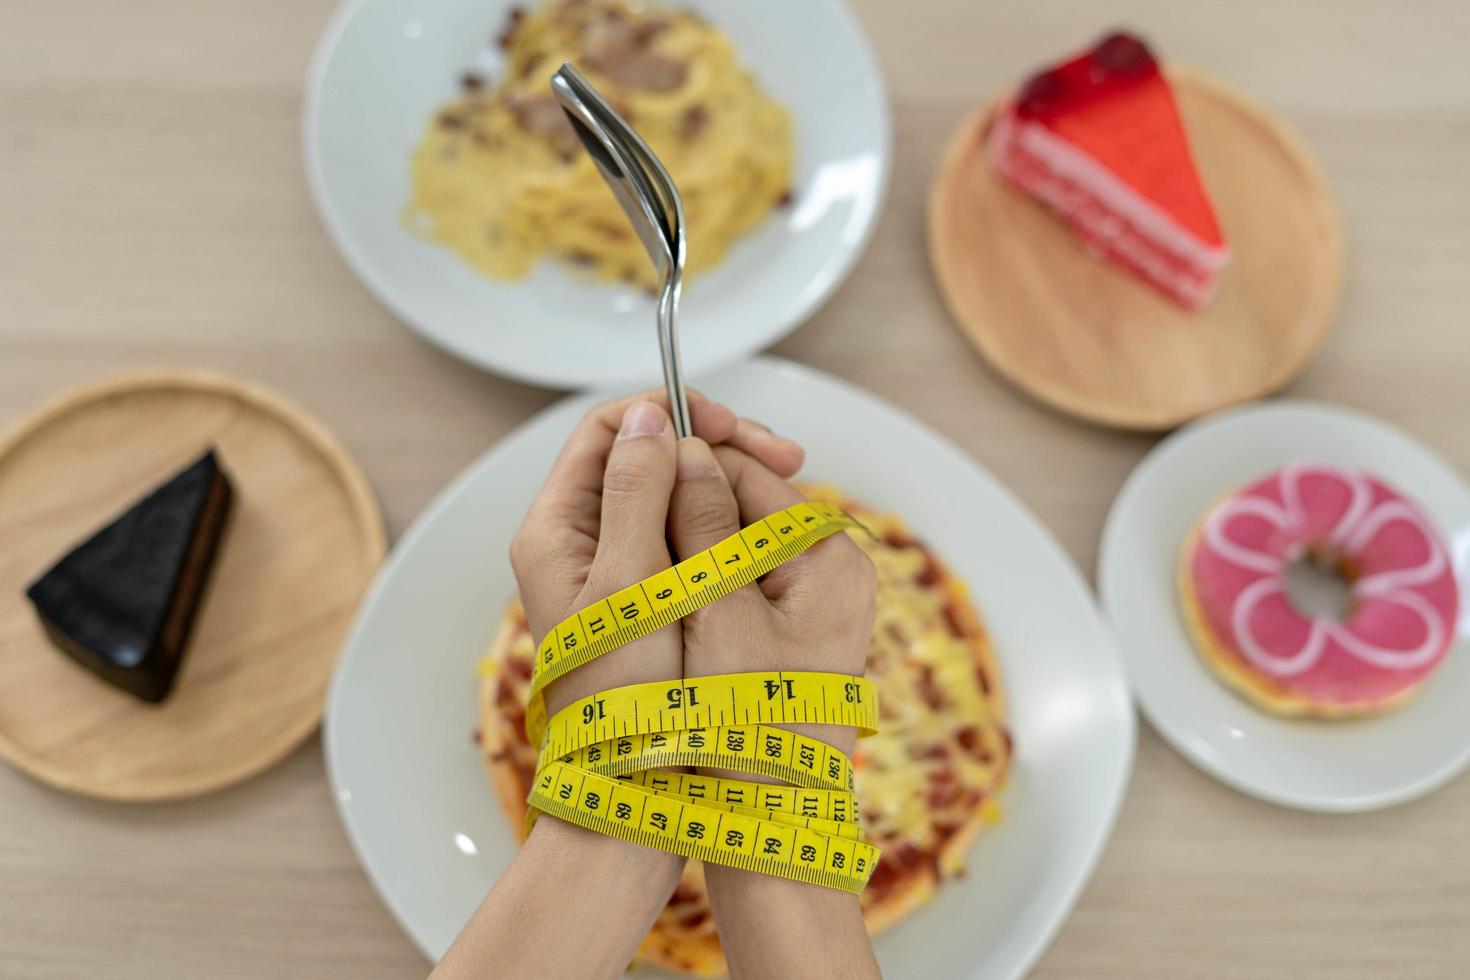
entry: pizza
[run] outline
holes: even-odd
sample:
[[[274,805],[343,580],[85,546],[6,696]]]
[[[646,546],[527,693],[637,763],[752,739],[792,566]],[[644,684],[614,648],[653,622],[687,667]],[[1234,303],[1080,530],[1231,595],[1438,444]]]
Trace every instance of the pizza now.
[[[889,927],[930,898],[943,879],[962,873],[967,849],[979,830],[999,818],[995,798],[1007,774],[1012,754],[998,669],[989,640],[965,587],[925,545],[909,533],[899,517],[870,511],[829,487],[802,487],[810,498],[835,503],[860,520],[873,534],[847,531],[875,563],[878,575],[876,620],[866,672],[880,690],[880,730],[859,743],[853,757],[861,819],[867,837],[882,850],[882,858],[860,899],[870,933]],[[513,599],[482,669],[480,692],[481,746],[496,794],[513,828],[524,829],[527,797],[539,755],[522,730],[535,648],[521,603]],[[717,976],[727,972],[698,860],[688,862],[680,883],[639,950],[640,961],[695,976]]]

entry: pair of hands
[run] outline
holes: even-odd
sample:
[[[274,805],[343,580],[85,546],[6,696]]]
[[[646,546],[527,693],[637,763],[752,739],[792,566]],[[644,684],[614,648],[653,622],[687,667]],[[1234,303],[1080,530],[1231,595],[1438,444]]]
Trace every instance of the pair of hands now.
[[[787,481],[804,461],[800,446],[691,392],[692,437],[677,441],[661,394],[647,393],[597,407],[584,418],[569,439],[513,542],[511,556],[533,637],[538,640],[565,617],[717,543],[746,525],[804,499]],[[508,869],[435,970],[434,980],[486,977],[619,977],[679,880],[684,861],[676,855],[631,844],[543,815]],[[549,685],[545,693],[549,714],[594,692],[638,683],[765,670],[810,670],[855,674],[863,671],[874,619],[875,573],[870,561],[847,536],[837,533],[767,575],[679,621],[585,664]],[[733,977],[877,978],[878,972],[854,895],[709,863],[703,870],[714,916]],[[850,753],[855,733],[848,727],[790,726]]]
[[[561,620],[588,605],[706,549],[750,523],[805,499],[786,481],[803,463],[802,447],[691,392],[692,437],[677,441],[662,395],[651,392],[599,406],[584,417],[565,446],[511,546],[511,557],[533,637],[539,639]],[[875,585],[872,563],[847,536],[839,533],[790,560],[756,583],[738,590],[676,623],[578,668],[547,687],[548,713],[595,692],[641,682],[765,670],[803,670],[862,673],[873,621]],[[832,729],[811,733],[847,750],[851,748],[851,730]]]

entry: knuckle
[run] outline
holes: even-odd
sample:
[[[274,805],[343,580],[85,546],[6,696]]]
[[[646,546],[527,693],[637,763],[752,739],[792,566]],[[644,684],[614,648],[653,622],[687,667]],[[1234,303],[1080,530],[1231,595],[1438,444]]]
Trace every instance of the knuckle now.
[[[604,496],[619,497],[635,496],[646,492],[653,480],[653,469],[646,460],[624,456],[611,460],[605,472],[603,484]]]
[[[726,533],[737,520],[730,502],[713,493],[694,493],[678,495],[673,508],[673,520],[677,528],[694,536],[707,537]]]

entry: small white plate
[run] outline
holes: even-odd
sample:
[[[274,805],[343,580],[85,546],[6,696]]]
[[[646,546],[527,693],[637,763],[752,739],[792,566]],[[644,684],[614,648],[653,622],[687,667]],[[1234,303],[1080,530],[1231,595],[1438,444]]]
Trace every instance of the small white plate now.
[[[948,443],[889,406],[841,382],[786,362],[760,359],[704,380],[702,390],[800,440],[808,449],[807,479],[833,482],[872,506],[898,511],[969,582],[999,655],[1017,753],[1013,778],[999,798],[1004,820],[981,834],[969,855],[969,875],[943,885],[936,898],[877,941],[878,957],[889,979],[938,976],[1006,980],[1022,975],[1060,926],[1102,851],[1128,780],[1136,726],[1120,661],[1083,579],[1053,538],[993,477]],[[496,804],[471,734],[476,726],[476,665],[515,586],[506,556],[509,541],[562,441],[593,400],[583,395],[551,407],[491,450],[444,491],[403,537],[364,603],[339,665],[325,728],[328,768],[344,822],[365,869],[396,916],[428,957],[438,959],[515,853],[518,839]]]
[[[510,0],[347,0],[335,14],[318,44],[309,73],[304,119],[305,164],[315,202],[332,238],[354,271],[376,296],[415,330],[469,362],[524,381],[560,389],[651,384],[659,380],[653,301],[636,288],[581,281],[553,262],[544,262],[523,282],[492,282],[469,268],[452,252],[411,235],[399,221],[410,194],[409,160],[435,108],[456,95],[461,74],[487,62],[490,40],[516,4]],[[686,283],[680,321],[681,350],[690,375],[733,362],[778,340],[808,317],[844,279],[867,241],[887,186],[890,164],[890,121],[882,78],[861,27],[840,0],[679,1],[676,5],[701,12],[727,34],[765,89],[792,112],[796,149],[792,207],[776,211],[734,247],[723,263]]]
[[[1175,579],[1181,541],[1214,501],[1292,460],[1308,458],[1379,473],[1416,499],[1449,544],[1463,593],[1470,550],[1470,489],[1451,467],[1407,435],[1378,420],[1339,407],[1302,401],[1281,401],[1220,413],[1188,427],[1161,442],[1130,476],[1111,510],[1101,541],[1098,580],[1104,607],[1125,657],[1140,706],[1155,729],[1183,755],[1226,784],[1273,803],[1330,813],[1366,811],[1407,801],[1440,787],[1470,763],[1470,661],[1469,618],[1462,611],[1459,637],[1443,664],[1403,707],[1372,719],[1332,722],[1281,719],[1264,713],[1224,687],[1197,657],[1179,614]]]

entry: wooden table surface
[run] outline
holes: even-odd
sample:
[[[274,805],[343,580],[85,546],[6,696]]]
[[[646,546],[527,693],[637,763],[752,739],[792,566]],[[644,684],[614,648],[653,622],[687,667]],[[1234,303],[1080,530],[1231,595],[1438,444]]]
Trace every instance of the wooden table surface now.
[[[309,201],[301,166],[299,114],[307,59],[332,0],[184,4],[165,0],[0,0],[0,423],[63,387],[128,368],[186,365],[222,368],[278,388],[332,425],[366,469],[396,535],[458,469],[557,395],[481,374],[418,340],[363,290],[331,246]],[[921,228],[926,182],[945,137],[967,109],[1027,69],[1121,22],[1144,30],[1164,51],[1232,80],[1289,117],[1320,155],[1343,208],[1349,255],[1341,313],[1326,348],[1290,391],[1352,405],[1394,421],[1470,472],[1470,57],[1470,6],[1459,0],[1403,4],[1270,0],[978,3],[969,0],[857,1],[889,81],[898,145],[892,189],[871,247],[833,301],[775,351],[834,373],[902,406],[973,454],[1027,501],[1089,572],[1109,501],[1154,439],[1101,430],[1052,414],[999,381],[948,322],[928,275]],[[1470,971],[1470,778],[1390,812],[1336,818],[1277,809],[1219,786],[1143,729],[1132,790],[1095,877],[1035,977],[1453,977]],[[314,739],[269,774],[193,803],[132,808],[72,798],[0,769],[0,977],[411,978],[427,968],[361,874],[330,801],[320,748]]]

